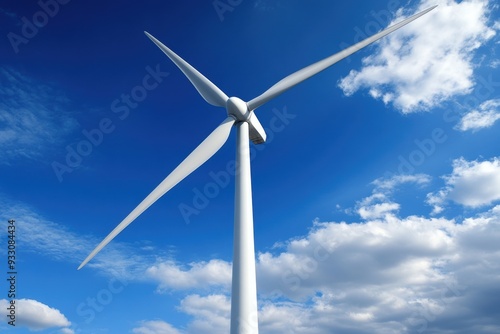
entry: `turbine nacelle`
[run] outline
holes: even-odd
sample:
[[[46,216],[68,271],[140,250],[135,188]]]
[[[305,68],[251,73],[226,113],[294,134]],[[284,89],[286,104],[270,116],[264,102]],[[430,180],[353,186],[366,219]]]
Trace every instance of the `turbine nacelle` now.
[[[253,111],[249,110],[247,103],[240,99],[236,97],[230,97],[226,102],[226,109],[229,116],[234,118],[238,122],[247,122],[249,125],[249,136],[251,141],[255,144],[263,144],[266,140],[266,134],[261,124],[256,116]]]
[[[250,112],[246,103],[242,100],[236,97],[230,97],[226,102],[226,108],[228,115],[233,117],[238,121],[248,121],[248,120],[250,116]]]

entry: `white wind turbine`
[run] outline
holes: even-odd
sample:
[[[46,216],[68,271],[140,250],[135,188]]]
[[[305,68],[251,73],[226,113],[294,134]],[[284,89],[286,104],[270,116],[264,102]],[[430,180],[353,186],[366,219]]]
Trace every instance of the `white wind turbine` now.
[[[264,143],[267,135],[253,111],[278,95],[370,44],[425,14],[438,6],[433,6],[398,23],[344,50],[306,67],[284,78],[257,97],[247,102],[235,97],[229,97],[193,67],[147,32],[145,33],[179,68],[209,104],[226,108],[227,118],[183,161],[99,244],[81,264],[78,269],[86,265],[96,254],[152,204],[216,153],[226,141],[234,124],[237,129],[236,165],[238,169],[235,178],[234,244],[233,255],[230,334],[246,333],[251,334],[258,334],[256,280],[251,183],[249,140],[256,144]]]

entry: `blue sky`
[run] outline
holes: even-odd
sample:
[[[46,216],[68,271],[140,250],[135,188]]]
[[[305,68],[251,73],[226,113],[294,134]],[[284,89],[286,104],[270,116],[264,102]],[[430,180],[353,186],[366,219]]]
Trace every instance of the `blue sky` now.
[[[224,333],[229,329],[234,183],[228,172],[235,150],[235,133],[215,156],[159,200],[79,272],[76,268],[95,246],[225,118],[224,110],[207,104],[178,69],[143,33],[145,29],[199,70],[227,94],[250,101],[286,75],[334,53],[419,10],[439,4],[431,13],[270,101],[256,112],[268,135],[268,143],[251,148],[260,332],[267,333],[496,333],[500,331],[498,289],[500,254],[500,153],[498,146],[500,129],[499,22],[498,5],[491,1],[383,1],[361,2],[255,0],[114,2],[46,0],[31,3],[7,0],[1,3],[0,114],[0,202],[2,254],[7,259],[7,219],[17,220],[17,309],[16,333]],[[5,313],[8,287],[4,280],[0,304]],[[2,322],[0,331],[11,332],[12,327]]]

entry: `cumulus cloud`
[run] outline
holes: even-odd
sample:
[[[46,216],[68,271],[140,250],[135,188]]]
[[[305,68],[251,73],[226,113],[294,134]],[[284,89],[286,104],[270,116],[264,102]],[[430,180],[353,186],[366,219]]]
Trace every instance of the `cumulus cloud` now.
[[[389,215],[383,218],[362,223],[328,222],[316,222],[307,235],[287,241],[279,251],[258,253],[257,269],[259,300],[259,331],[264,334],[293,333],[321,334],[326,333],[411,333],[426,332],[438,334],[451,333],[492,333],[500,330],[496,311],[499,307],[497,277],[500,270],[500,205],[487,211],[457,222],[451,219],[414,216],[399,218]],[[220,333],[229,331],[230,299],[227,295],[207,295],[189,295],[181,301],[178,310],[193,318],[180,333]],[[137,333],[158,333],[145,331]]]
[[[461,119],[458,125],[458,129],[462,131],[472,130],[474,132],[481,129],[491,127],[500,117],[500,99],[494,99],[483,102],[479,107],[478,110],[473,110],[464,115]]]
[[[427,204],[434,206],[433,213],[440,213],[446,201],[450,200],[464,206],[474,208],[494,203],[496,201],[500,200],[500,159],[496,157],[490,160],[478,161],[468,161],[463,158],[456,159],[453,163],[453,170],[451,174],[444,177],[446,184],[443,188],[435,192],[427,194]]]
[[[192,334],[203,333],[224,333],[229,332],[230,322],[230,299],[228,296],[216,294],[205,296],[196,295],[190,295],[182,300],[179,309],[185,313],[194,317],[194,319],[188,326],[187,332]]]
[[[160,320],[148,321],[141,322],[141,326],[133,329],[133,333],[142,334],[191,334],[228,333],[230,329],[230,298],[225,295],[213,294],[205,296],[201,296],[196,294],[192,294],[187,296],[182,300],[178,309],[188,315],[192,316],[193,320],[189,323],[185,329],[179,330],[175,328],[168,323]]]
[[[443,219],[435,219],[429,220],[417,217],[410,217],[402,220],[390,215],[385,218],[361,223],[316,223],[313,230],[305,237],[290,241],[282,253],[274,254],[268,252],[259,254],[258,275],[261,293],[273,296],[285,296],[294,301],[304,301],[323,289],[357,287],[367,287],[373,285],[406,285],[431,283],[440,280],[444,277],[433,270],[434,262],[433,257],[447,257],[447,247],[451,242],[450,238],[442,229],[454,227],[454,222]]]
[[[484,212],[459,220],[416,216],[399,217],[394,214],[400,206],[393,198],[396,190],[403,185],[430,186],[430,175],[414,175],[396,175],[375,180],[373,194],[358,202],[358,210],[364,222],[315,222],[307,235],[291,239],[268,251],[259,253],[257,260],[257,272],[259,299],[259,331],[264,334],[292,333],[413,333],[426,331],[434,334],[455,333],[492,333],[500,330],[496,312],[500,305],[496,297],[500,292],[496,278],[500,270],[500,204]],[[193,317],[181,333],[205,333],[228,332],[230,316],[230,296],[224,295],[190,295],[182,300],[177,310]],[[455,161],[452,175],[446,177],[448,186],[455,187],[446,190],[446,196],[467,203],[473,203],[480,198],[482,203],[492,196],[482,193],[484,183],[493,183],[491,177],[500,166],[497,158],[488,161],[470,162],[460,159]],[[209,263],[200,263],[200,269],[183,269],[182,278],[195,283]],[[485,175],[488,181],[481,180]]]
[[[457,221],[451,219],[416,216],[398,217],[394,213],[396,209],[366,215],[363,222],[315,222],[307,234],[281,243],[281,247],[258,254],[257,268],[260,329],[262,334],[293,333],[321,334],[326,333],[412,333],[426,331],[430,333],[491,333],[500,331],[496,310],[500,307],[497,296],[500,292],[497,278],[500,271],[500,204],[489,210]],[[132,332],[141,334],[220,333],[228,331],[230,318],[230,298],[226,289],[230,276],[230,263],[215,259],[210,261],[182,265],[175,262],[164,261],[148,266],[149,279],[157,279],[162,289],[197,289],[209,285],[208,295],[191,294],[182,299],[177,309],[191,318],[183,328],[177,328],[165,321],[156,319],[141,322]],[[487,161],[467,161],[461,158],[454,162],[453,173],[445,178],[448,188],[443,188],[447,198],[464,202],[471,201],[458,194],[469,195],[484,202],[493,196],[482,193],[484,183],[494,183],[500,164],[498,157]],[[367,204],[391,203],[398,207],[393,191],[406,184],[422,186],[431,183],[428,175],[398,175],[374,180],[375,192],[365,200]],[[32,222],[33,233],[21,233],[30,236],[47,230],[56,241],[63,237],[78,243],[73,234],[57,225],[53,226],[27,209],[11,204],[0,206],[6,216],[13,213],[23,221]],[[63,327],[62,332],[71,333],[70,323],[60,312],[35,301],[33,309],[43,309],[50,321],[43,322],[40,318],[29,316],[30,328],[58,324],[51,327]],[[35,239],[27,239],[24,246],[53,252],[65,260],[63,248]],[[212,293],[223,286],[223,294]],[[178,285],[174,280],[183,280],[188,283]],[[38,244],[30,247],[28,241]],[[37,230],[35,224],[44,225]]]
[[[488,333],[500,330],[495,310],[499,309],[497,276],[500,271],[500,204],[487,211],[458,221],[442,218],[429,218],[418,216],[398,217],[388,210],[366,215],[363,222],[315,222],[308,234],[281,243],[281,247],[258,254],[257,267],[260,332],[264,334],[291,333],[412,333],[426,331],[434,333]],[[144,321],[131,331],[140,334],[199,334],[228,332],[230,319],[230,299],[227,287],[230,280],[230,263],[215,259],[210,261],[182,265],[174,262],[164,261],[148,266],[149,279],[156,279],[162,289],[197,289],[208,286],[208,295],[190,294],[182,299],[177,309],[191,319],[180,328],[158,318]],[[376,202],[399,204],[393,199],[388,199],[398,187],[408,184],[422,186],[430,184],[430,177],[426,175],[399,175],[374,181],[375,191],[366,202],[372,205]],[[489,175],[500,167],[498,159],[468,162],[462,159],[454,164],[454,172],[447,178],[458,190],[460,182],[471,182],[480,187],[484,184],[478,181],[478,175]],[[33,309],[43,309],[46,321],[29,315],[30,328],[45,326],[63,327],[61,333],[71,333],[69,321],[58,311],[33,302]],[[35,223],[49,231],[56,240],[64,233],[64,238],[71,238],[72,234],[39,218],[31,225],[39,233],[45,233],[36,229]],[[3,205],[6,214],[14,212],[25,221],[29,222],[33,213],[26,214],[16,205]],[[48,249],[62,257],[62,250],[51,244],[46,244],[39,250]],[[37,245],[43,241],[32,239]],[[453,196],[451,189],[446,196]],[[187,283],[175,283],[176,279]]]
[[[296,333],[309,333],[311,320],[308,307],[300,303],[286,302],[278,302],[276,303],[266,302],[262,307],[259,314],[259,318],[260,332],[268,334],[289,333],[293,334]]]
[[[363,88],[367,88],[373,98],[382,100],[386,104],[391,104],[404,113],[426,110],[454,96],[469,93],[474,86],[473,73],[474,66],[473,59],[476,50],[495,35],[495,30],[488,26],[489,1],[465,1],[457,2],[450,0],[425,0],[419,5],[418,12],[438,3],[439,7],[403,28],[391,34],[380,41],[374,54],[364,58],[362,67],[359,71],[353,70],[338,83],[345,95],[351,95]],[[399,21],[408,16],[399,10],[394,21]]]
[[[231,263],[215,259],[208,262],[196,262],[189,264],[189,268],[184,268],[173,261],[169,261],[161,262],[150,267],[146,271],[147,276],[159,282],[158,290],[163,291],[171,289],[193,289],[206,288],[215,286],[230,287],[231,283]]]
[[[2,152],[0,159],[0,164],[9,164],[16,159],[20,158],[35,159],[41,159],[45,153],[55,145],[61,143],[65,137],[77,126],[77,122],[68,109],[69,101],[59,92],[52,87],[33,80],[12,69],[2,68],[0,72],[0,148]]]
[[[66,327],[71,325],[67,318],[58,310],[50,307],[38,301],[30,299],[19,299],[15,301],[16,303],[16,325],[22,326],[34,331],[44,330],[49,328]],[[0,308],[3,310],[7,309],[10,301],[3,299],[0,302]]]
[[[263,253],[259,255],[259,288],[263,299],[268,298],[260,314],[263,333],[311,333],[412,333],[430,329],[432,333],[489,333],[500,329],[493,310],[499,307],[498,301],[494,301],[498,288],[494,278],[499,272],[500,247],[496,241],[500,234],[500,205],[489,211],[466,219],[459,223],[446,219],[431,219],[414,216],[399,219],[394,217],[365,223],[316,223],[313,229],[307,236],[289,241],[284,250],[280,254]],[[278,296],[292,301],[284,303],[276,302]],[[484,312],[487,304],[491,311]],[[290,319],[286,324],[282,319]]]

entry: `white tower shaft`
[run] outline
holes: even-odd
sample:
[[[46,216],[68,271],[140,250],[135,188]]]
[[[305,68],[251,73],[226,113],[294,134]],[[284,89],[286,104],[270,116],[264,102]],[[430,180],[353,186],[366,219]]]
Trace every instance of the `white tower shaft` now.
[[[236,164],[235,191],[234,241],[233,250],[231,317],[230,334],[258,334],[258,321],[255,258],[252,201],[251,176],[249,146],[249,126],[247,122],[236,123],[237,133]]]

